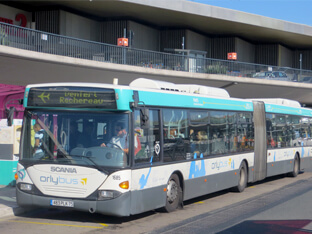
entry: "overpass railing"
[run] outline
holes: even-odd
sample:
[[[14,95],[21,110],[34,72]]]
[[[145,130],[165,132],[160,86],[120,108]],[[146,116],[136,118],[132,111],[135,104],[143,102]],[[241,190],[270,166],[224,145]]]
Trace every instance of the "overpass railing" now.
[[[7,46],[33,51],[76,58],[85,59],[109,63],[122,64],[157,69],[163,69],[199,73],[216,74],[240,77],[247,77],[265,79],[283,80],[288,81],[302,81],[309,80],[310,76],[312,81],[312,71],[306,70],[257,64],[207,58],[198,58],[190,56],[183,52],[179,54],[158,52],[132,48],[124,47],[91,41],[64,36],[49,33],[4,23],[0,23],[0,44]]]

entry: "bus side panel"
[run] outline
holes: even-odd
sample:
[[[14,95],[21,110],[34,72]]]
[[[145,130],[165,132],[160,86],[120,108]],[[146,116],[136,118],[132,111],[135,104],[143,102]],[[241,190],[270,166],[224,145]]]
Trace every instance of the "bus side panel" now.
[[[184,201],[195,197],[200,196],[236,186],[238,185],[239,177],[239,172],[240,166],[243,161],[246,161],[248,166],[248,175],[249,179],[252,173],[253,176],[252,170],[251,170],[254,166],[254,152],[244,154],[229,156],[213,158],[204,160],[199,160],[191,162],[189,173],[185,175]],[[203,176],[202,172],[203,166],[205,169],[205,173]]]
[[[293,161],[295,160],[287,160],[283,161],[268,163],[267,166],[267,175],[268,177],[278,175],[287,173],[292,171],[293,169]]]
[[[142,190],[136,190],[131,192],[131,213],[132,215],[159,208],[164,207],[166,200],[166,193],[163,188],[166,188],[166,184],[163,185],[159,186]]]
[[[312,168],[312,148],[310,147],[304,147],[304,149],[301,149],[300,158],[300,170],[302,170]],[[303,155],[302,153],[303,150]]]
[[[140,168],[132,170],[131,193],[131,205],[130,209],[131,214],[135,214],[140,213],[158,208],[165,206],[166,198],[166,191],[163,189],[167,188],[167,183],[171,173],[172,165],[152,166],[145,168]]]
[[[239,169],[243,159],[248,163],[249,173],[254,166],[254,152],[247,153],[233,156],[228,156],[211,158],[192,160],[172,164],[152,166],[148,168],[139,168],[132,171],[131,194],[131,213],[133,214],[142,212],[165,206],[166,200],[166,191],[168,180],[173,173],[178,173],[181,175],[181,179],[180,183],[183,189],[184,199],[185,200],[217,191],[233,187],[238,185],[239,177]]]
[[[305,162],[304,160],[306,167],[305,165],[304,169],[311,168],[312,168],[312,157],[309,157],[305,159]]]
[[[290,172],[293,170],[294,163],[294,159],[298,150],[298,148],[286,148],[282,149],[283,148],[279,149],[269,150],[268,151],[267,175],[268,177],[276,175],[283,174]]]
[[[239,181],[238,174],[239,176],[238,170],[233,170],[233,171],[216,174],[198,178],[187,180],[185,182],[185,187],[184,200],[192,199],[193,198],[211,193],[229,188],[233,187],[238,184],[238,179]],[[236,171],[236,176],[235,174]]]

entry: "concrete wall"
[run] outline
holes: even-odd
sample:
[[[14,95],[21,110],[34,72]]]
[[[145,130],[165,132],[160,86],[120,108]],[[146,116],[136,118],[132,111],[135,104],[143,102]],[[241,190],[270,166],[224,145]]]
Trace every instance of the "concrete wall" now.
[[[209,43],[209,38],[203,35],[197,33],[190,30],[186,30],[186,42],[185,49],[194,50],[204,51],[208,52],[210,51],[209,48],[210,44]]]
[[[161,31],[161,37],[160,46],[161,44],[160,51],[163,52],[168,52],[164,50],[166,49],[182,49],[182,46],[183,36],[185,39],[186,35],[186,30],[182,29],[167,29]]]
[[[277,44],[260,44],[255,46],[255,63],[260,64],[270,65],[274,66],[278,66],[278,51],[279,45]]]
[[[60,11],[60,33],[61,35],[65,35],[71,37],[94,41],[99,41],[100,35],[99,31],[100,25],[100,23],[96,21],[91,20],[87,18],[64,11]]]
[[[15,8],[0,4],[0,17],[5,18],[11,20],[13,20],[13,24],[16,25],[20,26],[21,22],[15,20],[17,14],[21,14],[25,15],[27,19],[27,23],[26,27],[29,28],[31,27],[32,17],[32,13],[30,12],[25,11]]]
[[[127,24],[129,23],[125,20],[118,20],[110,21],[112,20],[108,21],[105,21],[100,23],[100,42],[115,45],[117,45],[117,42],[118,38],[122,38],[124,35],[124,29],[127,29]]]
[[[132,42],[133,42],[132,47],[135,48],[147,50],[158,51],[160,50],[160,31],[151,27],[143,25],[133,21],[128,21],[128,28],[127,26],[128,31],[127,33],[129,38],[130,29],[133,33],[133,37]]]
[[[235,52],[236,50],[235,46],[236,42],[236,38],[234,37],[213,37],[211,40],[212,44],[211,45],[211,57],[217,59],[227,60],[227,53],[231,52]]]
[[[235,45],[236,51],[232,51],[237,53],[237,60],[241,62],[255,63],[255,45],[239,38],[236,38],[235,41]]]
[[[292,50],[285,47],[281,45],[279,45],[279,51],[278,66],[287,67],[293,67],[293,60],[294,52]]]
[[[295,68],[300,69],[300,54],[302,54],[302,69],[311,70],[312,70],[312,50],[296,50],[295,52],[294,50],[293,63]]]

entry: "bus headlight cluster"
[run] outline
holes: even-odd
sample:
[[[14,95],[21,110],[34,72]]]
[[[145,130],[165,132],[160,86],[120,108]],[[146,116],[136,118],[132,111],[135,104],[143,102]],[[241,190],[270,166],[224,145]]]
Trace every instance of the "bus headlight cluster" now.
[[[31,192],[33,188],[33,185],[32,184],[22,183],[17,184],[19,185],[20,190],[27,192]]]
[[[112,190],[99,190],[98,193],[98,200],[105,200],[112,199],[116,198],[122,194],[118,191]]]

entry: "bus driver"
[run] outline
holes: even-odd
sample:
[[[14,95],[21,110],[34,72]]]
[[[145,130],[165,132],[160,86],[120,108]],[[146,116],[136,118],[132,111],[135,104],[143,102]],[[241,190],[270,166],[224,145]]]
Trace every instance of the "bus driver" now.
[[[117,123],[115,127],[115,132],[116,136],[112,137],[112,138],[108,144],[107,142],[107,145],[104,143],[101,144],[101,147],[114,147],[114,145],[116,145],[122,149],[127,155],[129,151],[128,146],[127,137],[127,133],[126,129],[122,123]]]

